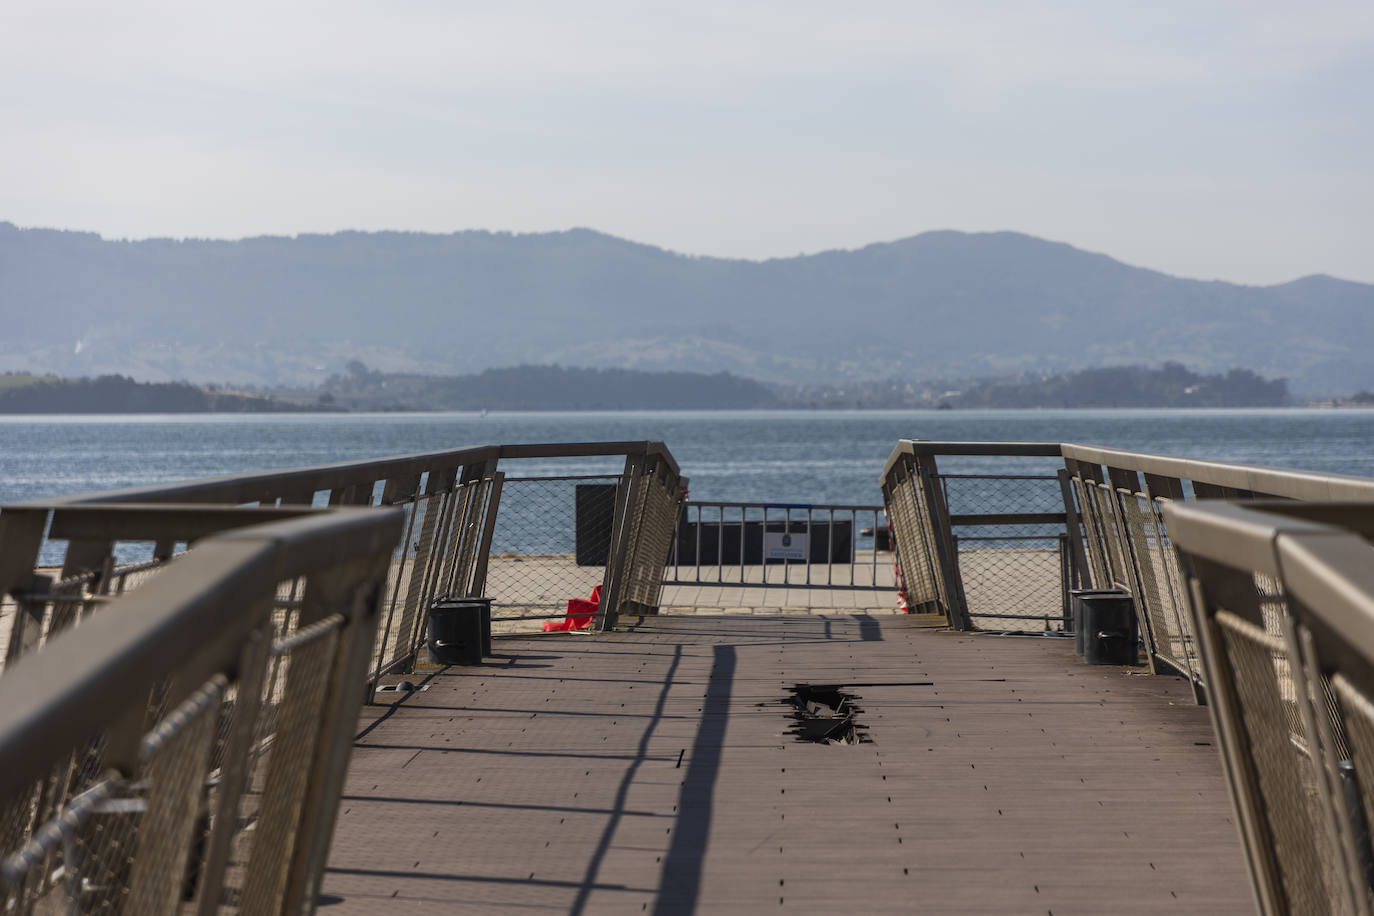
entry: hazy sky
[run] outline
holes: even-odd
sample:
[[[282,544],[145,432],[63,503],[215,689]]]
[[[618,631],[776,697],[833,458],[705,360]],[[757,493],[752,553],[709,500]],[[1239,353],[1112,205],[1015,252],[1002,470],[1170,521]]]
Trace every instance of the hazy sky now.
[[[249,235],[363,229],[539,231],[583,226],[689,253],[759,258],[858,246],[940,228],[1025,231],[1184,276],[1268,284],[1319,271],[1374,283],[1374,2],[1307,0],[1003,3],[981,2],[563,2],[183,2],[10,0],[0,5],[0,218],[20,225],[90,229],[109,237]]]

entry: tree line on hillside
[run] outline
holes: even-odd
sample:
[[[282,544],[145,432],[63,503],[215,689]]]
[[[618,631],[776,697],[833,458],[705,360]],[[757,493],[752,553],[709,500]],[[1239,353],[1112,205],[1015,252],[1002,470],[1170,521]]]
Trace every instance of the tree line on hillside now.
[[[343,373],[333,375],[320,386],[318,402],[353,409],[521,410],[740,409],[776,406],[778,397],[765,384],[727,373],[662,372],[529,365],[487,370],[473,375],[447,376],[381,373],[353,359]]]
[[[1285,379],[1268,380],[1246,369],[1233,369],[1223,374],[1202,375],[1172,361],[1156,369],[1137,366],[1100,368],[1031,377],[957,382],[909,382],[893,380],[804,387],[772,386],[728,373],[652,372],[624,369],[593,369],[552,366],[518,366],[456,377],[379,372],[356,360],[316,389],[282,389],[260,394],[198,387],[184,382],[141,383],[120,374],[78,379],[0,375],[0,413],[262,412],[316,410],[648,410],[784,408],[1044,408],[1124,407],[1276,407],[1291,403]],[[1362,391],[1351,403],[1374,396]]]
[[[1157,407],[1174,408],[1197,407],[1276,407],[1291,404],[1286,379],[1267,380],[1250,370],[1235,368],[1223,374],[1204,375],[1191,371],[1178,362],[1166,362],[1158,369],[1136,366],[1098,368],[1047,377],[973,384],[946,399],[951,407],[1030,408]]]
[[[35,378],[29,384],[15,385],[0,390],[0,414],[85,413],[275,412],[301,410],[307,408],[265,397],[213,391],[183,382],[145,383],[120,375],[105,375],[94,378],[65,379],[52,377]]]
[[[1161,367],[1129,366],[1095,368],[1063,373],[1025,374],[1009,378],[917,381],[890,379],[832,385],[791,386],[779,389],[780,406],[819,408],[980,408],[1229,407],[1277,407],[1293,403],[1285,379],[1268,380],[1245,368],[1209,375],[1194,372],[1177,362],[1165,362]]]

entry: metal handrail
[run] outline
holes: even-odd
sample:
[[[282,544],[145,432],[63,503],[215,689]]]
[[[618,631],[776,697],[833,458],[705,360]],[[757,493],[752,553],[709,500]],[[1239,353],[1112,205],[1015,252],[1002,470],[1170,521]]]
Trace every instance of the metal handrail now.
[[[1188,585],[1191,615],[1199,636],[1210,707],[1258,901],[1265,914],[1318,912],[1367,914],[1374,910],[1374,855],[1368,826],[1374,822],[1374,546],[1369,539],[1374,502],[1301,503],[1268,501],[1210,502],[1166,506],[1163,511]]]
[[[1169,670],[1188,676],[1200,698],[1206,687],[1198,656],[1198,640],[1187,611],[1187,596],[1177,569],[1163,508],[1191,500],[1278,498],[1312,505],[1321,500],[1374,500],[1374,479],[1195,459],[1073,443],[1028,442],[936,442],[901,439],[887,460],[882,480],[889,507],[900,510],[893,524],[905,580],[917,582],[917,603],[946,615],[954,626],[973,627],[961,586],[961,564],[952,529],[968,518],[951,512],[938,485],[937,456],[968,455],[1016,459],[1058,457],[1064,461],[1062,491],[1072,578],[1080,587],[1121,589],[1131,594],[1152,670]],[[911,558],[901,560],[903,545]]]
[[[601,628],[613,626],[624,601],[637,614],[657,611],[671,527],[682,481],[676,462],[661,441],[613,442],[491,445],[163,484],[14,504],[0,509],[0,598],[12,596],[22,605],[4,624],[10,632],[4,665],[81,616],[82,610],[107,601],[103,590],[120,590],[133,567],[112,562],[116,544],[140,540],[154,542],[154,560],[165,560],[183,545],[227,527],[246,525],[310,506],[326,493],[331,506],[400,506],[407,511],[404,545],[396,561],[373,677],[411,669],[423,638],[425,610],[435,597],[485,594],[489,552],[501,499],[504,460],[618,457],[625,460],[625,470],[610,479],[625,483],[615,519],[618,548],[601,584],[608,601],[596,624]],[[62,602],[38,570],[45,541],[68,540],[63,557],[45,561],[60,568],[59,581],[89,584]],[[665,544],[662,554],[635,548],[646,535]],[[202,515],[177,509],[177,503],[206,507]],[[640,511],[643,499],[654,505],[651,513]]]
[[[482,594],[501,498],[501,459],[621,457],[605,583],[598,625],[613,627],[619,613],[656,613],[670,543],[686,483],[662,442],[490,446],[194,481],[17,504],[0,508],[0,594],[16,601],[5,669],[0,676],[0,909],[24,914],[51,903],[85,910],[114,893],[125,912],[179,913],[185,887],[200,887],[194,909],[204,916],[219,910],[223,883],[233,877],[230,904],[246,912],[312,912],[360,702],[384,674],[412,667],[424,642],[426,609],[437,596]],[[152,560],[117,562],[122,544],[153,542]],[[66,542],[59,568],[42,567],[44,541]],[[327,491],[331,508],[310,508],[320,491]],[[239,799],[251,797],[255,814],[241,817]]]
[[[438,470],[450,470],[508,459],[531,459],[636,456],[653,457],[665,462],[675,475],[681,471],[662,441],[626,441],[616,442],[490,445],[407,454],[371,459],[263,471],[87,493],[62,499],[61,503],[164,502],[206,502],[238,504],[293,496],[307,491],[340,490],[383,480],[404,478]],[[30,505],[21,501],[15,508]]]
[[[289,513],[295,517],[213,536],[172,563],[142,587],[114,600],[109,609],[51,643],[43,654],[21,658],[0,677],[0,795],[42,774],[44,763],[69,736],[91,734],[110,721],[130,693],[149,689],[188,658],[201,656],[197,663],[208,670],[231,667],[245,635],[261,622],[242,612],[256,597],[271,597],[279,581],[305,575],[316,568],[388,554],[401,532],[402,514],[399,510],[317,509]]]
[[[237,850],[236,891],[248,912],[313,912],[360,705],[392,549],[404,527],[401,509],[351,509],[275,510],[278,520],[262,523],[263,510],[248,510],[258,523],[212,535],[164,566],[139,588],[113,598],[100,613],[49,640],[43,651],[21,656],[0,677],[0,871],[0,907],[26,914],[38,906],[148,913],[181,913],[187,887],[196,886],[195,912],[218,912],[231,850]],[[301,583],[303,598],[298,609],[285,615],[274,606],[282,582]],[[256,831],[247,831],[238,806],[253,797]],[[279,729],[292,739],[258,765]]]

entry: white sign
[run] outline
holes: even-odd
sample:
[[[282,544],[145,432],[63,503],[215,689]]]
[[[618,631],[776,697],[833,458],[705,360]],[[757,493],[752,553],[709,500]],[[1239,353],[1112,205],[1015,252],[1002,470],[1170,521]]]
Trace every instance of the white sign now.
[[[764,551],[765,559],[804,560],[808,559],[808,537],[805,533],[800,534],[776,532],[764,532]]]

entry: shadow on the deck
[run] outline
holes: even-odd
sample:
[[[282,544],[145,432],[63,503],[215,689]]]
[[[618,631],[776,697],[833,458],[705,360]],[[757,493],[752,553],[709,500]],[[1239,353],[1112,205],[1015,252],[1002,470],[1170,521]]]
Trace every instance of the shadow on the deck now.
[[[1078,665],[1065,642],[940,633],[912,618],[830,617],[650,618],[617,635],[561,637],[553,653],[547,639],[503,640],[504,653],[556,664],[537,678],[510,664],[445,669],[432,676],[429,688],[380,713],[357,745],[323,892],[331,896],[330,914],[439,912],[752,913],[762,908],[811,912],[1008,912],[1099,913],[1109,897],[1114,912],[1251,912],[1251,896],[1207,717],[1178,681]],[[860,686],[872,743],[831,746],[794,741],[780,695],[802,682]]]
[[[678,817],[667,854],[663,859],[653,913],[658,914],[693,912],[699,895],[712,814],[714,789],[720,769],[736,662],[736,652],[733,646],[714,646],[714,660],[706,690],[699,728],[692,746],[677,805]]]

